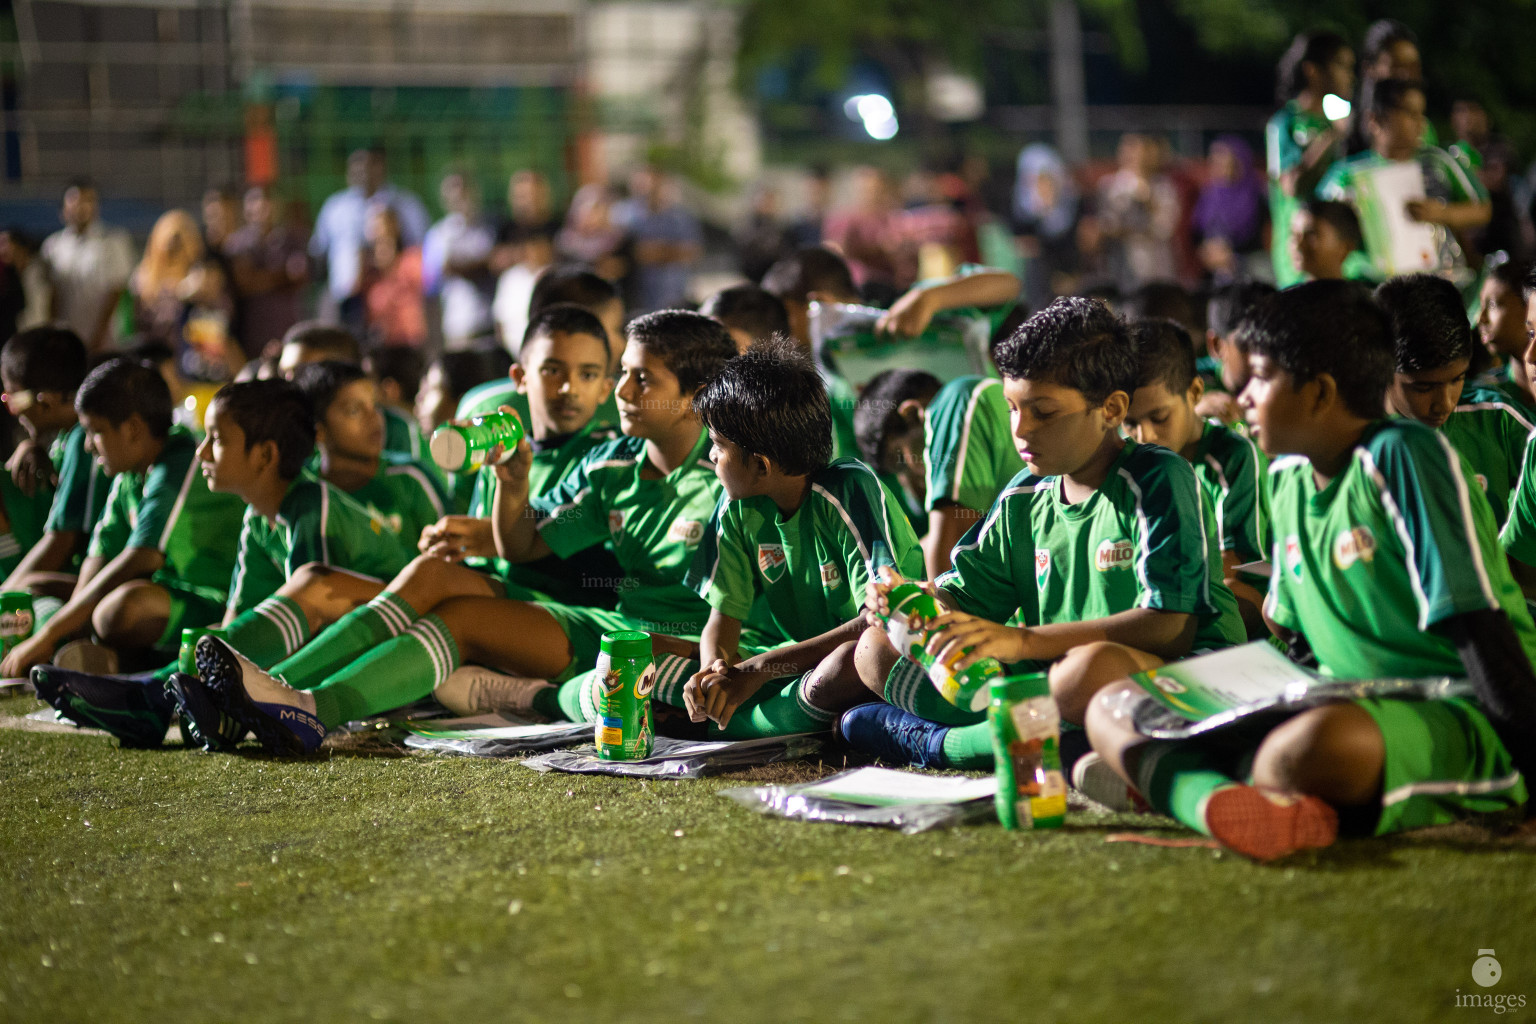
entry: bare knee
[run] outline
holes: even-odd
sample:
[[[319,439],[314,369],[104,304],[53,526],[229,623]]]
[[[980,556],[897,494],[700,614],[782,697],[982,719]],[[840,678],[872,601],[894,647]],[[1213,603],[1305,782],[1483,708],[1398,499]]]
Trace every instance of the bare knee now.
[[[849,641],[840,645],[824,658],[807,676],[803,684],[803,695],[808,703],[825,710],[841,711],[868,700],[869,694],[860,677],[857,668],[858,641]]]
[[[1310,709],[1284,722],[1266,736],[1255,756],[1253,775],[1255,784],[1284,792],[1310,794],[1342,807],[1368,804],[1379,796],[1384,760],[1384,742],[1378,726],[1368,713],[1354,704],[1337,704]]]
[[[418,555],[399,573],[391,584],[391,589],[421,614],[433,610],[441,603],[455,597],[491,597],[497,594],[486,576],[464,565],[425,555]]]
[[[302,611],[312,634],[375,597],[382,589],[382,585],[375,580],[322,563],[308,563],[297,569],[279,590],[279,594],[292,600]]]
[[[1130,704],[1142,691],[1133,681],[1112,682],[1100,689],[1090,700],[1083,720],[1091,746],[1122,778],[1133,784],[1127,763],[1127,751],[1146,740],[1136,730],[1130,716]]]
[[[1094,695],[1108,685],[1131,675],[1160,665],[1161,661],[1153,656],[1112,642],[1095,642],[1074,647],[1050,669],[1050,683],[1053,697],[1064,720],[1079,724],[1083,723]]]
[[[862,685],[879,697],[884,698],[886,679],[900,656],[882,629],[870,627],[861,634],[854,653],[854,670]]]
[[[117,587],[98,603],[92,614],[92,629],[105,645],[117,647],[148,647],[154,645],[164,633],[169,618],[169,599],[164,589],[146,580],[134,580]]]

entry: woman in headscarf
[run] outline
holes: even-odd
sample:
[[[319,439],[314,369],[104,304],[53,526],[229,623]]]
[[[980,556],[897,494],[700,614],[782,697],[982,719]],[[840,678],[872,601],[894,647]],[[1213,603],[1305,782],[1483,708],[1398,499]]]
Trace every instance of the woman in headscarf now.
[[[1057,275],[1070,272],[1075,263],[1076,231],[1081,202],[1079,193],[1067,165],[1052,147],[1041,143],[1028,146],[1019,153],[1013,203],[1015,229],[1028,260],[1025,273],[1025,298],[1031,308],[1044,308],[1054,296],[1053,280]]]
[[[223,380],[244,361],[229,335],[234,304],[228,280],[207,254],[199,227],[190,213],[179,209],[165,212],[152,227],[141,261],[131,277],[129,287],[134,299],[135,327],[143,339],[165,343],[174,350],[181,373],[194,379]]]
[[[1246,141],[1236,135],[1222,135],[1211,144],[1208,160],[1208,177],[1193,210],[1192,227],[1199,245],[1200,262],[1216,281],[1221,282],[1247,276],[1247,256],[1261,248],[1267,206],[1263,180],[1256,173],[1254,152]]]

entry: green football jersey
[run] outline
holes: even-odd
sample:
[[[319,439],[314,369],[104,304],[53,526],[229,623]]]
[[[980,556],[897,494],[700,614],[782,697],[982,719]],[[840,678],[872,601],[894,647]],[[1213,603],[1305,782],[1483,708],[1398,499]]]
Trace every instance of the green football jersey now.
[[[1319,198],[1350,203],[1358,217],[1367,255],[1371,258],[1376,276],[1382,279],[1393,272],[1386,259],[1391,247],[1388,214],[1368,172],[1401,162],[1386,159],[1371,150],[1332,164],[1317,188]],[[1424,146],[1412,160],[1400,163],[1417,163],[1422,170],[1427,197],[1451,203],[1487,202],[1488,194],[1480,182],[1445,151],[1432,146]],[[1431,255],[1440,268],[1465,267],[1466,259],[1453,235],[1442,226],[1431,225],[1437,251]]]
[[[1520,478],[1527,438],[1533,427],[1529,412],[1509,402],[1492,390],[1468,387],[1446,423],[1440,428],[1471,468],[1477,483],[1486,495],[1497,525],[1502,526],[1507,518],[1511,494]]]
[[[1000,380],[968,375],[951,381],[943,386],[927,408],[925,419],[926,507],[930,512],[947,501],[980,512],[990,509],[1003,487],[1024,468],[1014,444],[1008,407]]]
[[[50,532],[73,532],[81,534],[85,541],[81,546],[82,553],[104,510],[111,487],[111,481],[98,461],[85,450],[85,431],[77,424],[56,437],[49,452],[59,478],[46,528]]]
[[[1215,419],[1206,421],[1193,464],[1196,476],[1209,506],[1215,510],[1218,547],[1219,551],[1233,551],[1243,563],[1267,559],[1270,550],[1267,490],[1267,458],[1252,440]]]
[[[876,472],[878,479],[891,493],[916,534],[921,537],[926,533],[928,523],[926,512],[918,498],[910,492],[897,475],[892,473]]]
[[[247,506],[239,540],[239,553],[230,583],[229,606],[238,615],[272,595],[303,565],[317,562],[388,581],[406,566],[414,555],[380,518],[352,498],[306,469],[295,479],[282,500],[274,522]]]
[[[646,441],[628,435],[595,447],[553,488],[529,502],[540,517],[539,533],[554,554],[566,559],[580,550],[610,542],[624,577],[619,584],[618,611],[650,625],[652,631],[681,636],[697,636],[708,616],[708,606],[683,580],[722,492],[708,457],[708,432],[701,428],[698,442],[680,466],[666,476],[654,479],[643,476]]]
[[[43,535],[46,531],[55,492],[53,487],[45,481],[40,481],[32,495],[28,496],[15,485],[10,474],[0,469],[0,507],[7,525],[0,535],[0,579],[8,576]]]
[[[363,506],[409,549],[415,549],[422,530],[442,518],[447,508],[446,497],[438,480],[418,461],[395,451],[384,451],[376,475],[361,487],[349,494],[351,498]]]
[[[1060,477],[1040,478],[1025,469],[1008,484],[983,521],[971,529],[953,551],[954,567],[936,579],[960,610],[997,622],[1007,622],[1016,615],[1023,626],[1093,620],[1140,607],[1197,616],[1196,651],[1241,644],[1246,637],[1235,597],[1224,584],[1213,519],[1190,464],[1169,449],[1127,441],[1100,488],[1084,501],[1066,504]]]
[[[1509,557],[1530,566],[1536,566],[1536,431],[1528,437],[1524,450],[1522,467],[1514,489],[1510,496],[1507,517],[1499,536],[1500,543]]]
[[[1469,386],[1496,392],[1506,401],[1518,408],[1528,419],[1536,408],[1536,404],[1531,395],[1512,376],[1513,362],[1507,362],[1502,366],[1491,370],[1472,381]]]
[[[1536,629],[1500,549],[1491,509],[1467,466],[1445,436],[1413,421],[1391,420],[1373,423],[1357,444],[1346,468],[1319,491],[1310,462],[1299,455],[1277,459],[1269,469],[1274,549],[1266,612],[1276,624],[1304,635],[1325,673],[1341,678],[1465,676],[1465,669],[1451,638],[1435,626],[1454,616],[1481,610],[1504,610],[1528,655],[1536,655]]]
[[[389,406],[381,405],[380,410],[384,418],[385,430],[385,451],[399,453],[416,460],[430,459],[419,426],[413,417]]]
[[[860,458],[860,452],[854,427],[854,412],[859,394],[848,381],[840,375],[820,366],[820,372],[827,389],[831,410],[833,434],[833,458]]]
[[[785,520],[771,498],[757,497],[736,501],[723,498],[704,535],[685,581],[713,608],[743,623],[742,648],[760,650],[816,637],[860,616],[867,584],[880,566],[891,566],[905,578],[920,579],[924,574],[923,554],[915,534],[896,501],[868,466],[854,459],[838,460],[811,477],[809,491],[799,507]]]
[[[1265,131],[1267,172],[1272,233],[1272,260],[1278,288],[1285,288],[1302,280],[1302,274],[1293,264],[1289,248],[1292,221],[1295,213],[1307,196],[1288,197],[1280,185],[1280,177],[1298,165],[1307,149],[1330,128],[1330,122],[1320,114],[1302,110],[1293,99],[1269,119]]]
[[[122,473],[114,479],[105,510],[91,538],[89,555],[111,559],[127,549],[153,549],[162,552],[166,561],[159,572],[210,593],[225,594],[235,562],[245,503],[236,495],[211,492],[195,458],[198,441],[186,427],[172,426],[159,457],[145,473]]]

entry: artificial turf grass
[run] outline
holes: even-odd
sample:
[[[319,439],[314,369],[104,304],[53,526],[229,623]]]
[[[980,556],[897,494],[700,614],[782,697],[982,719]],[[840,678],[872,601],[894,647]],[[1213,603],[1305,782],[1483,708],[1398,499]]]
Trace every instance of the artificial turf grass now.
[[[1424,841],[1359,841],[1272,868],[1213,852],[1105,845],[1107,832],[1160,823],[1151,817],[1078,815],[1058,834],[1012,834],[988,825],[917,835],[761,818],[714,794],[739,779],[662,782],[532,773],[509,761],[349,755],[294,761],[168,751],[121,751],[107,738],[0,731],[0,855],[9,872],[0,918],[0,1019],[31,1020],[695,1020],[1436,1020],[1467,1012],[1451,1008],[1479,948],[1497,948],[1505,977],[1496,991],[1536,994],[1536,935],[1528,925],[1534,851],[1523,845],[1446,846]],[[808,778],[812,768],[783,766],[749,774]],[[0,702],[0,716],[38,707],[15,699]]]

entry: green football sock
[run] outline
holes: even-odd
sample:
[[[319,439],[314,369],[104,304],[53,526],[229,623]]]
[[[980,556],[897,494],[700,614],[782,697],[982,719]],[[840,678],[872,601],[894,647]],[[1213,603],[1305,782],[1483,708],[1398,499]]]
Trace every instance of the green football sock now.
[[[990,725],[984,721],[973,725],[951,727],[942,740],[942,750],[945,764],[936,767],[958,769],[992,769],[994,765],[994,752]]]
[[[836,712],[820,708],[810,703],[805,693],[805,685],[811,671],[787,681],[772,680],[763,688],[769,695],[759,698],[763,691],[738,709],[723,730],[711,723],[709,731],[711,738],[738,740],[788,735],[796,733],[826,731],[836,716]]]
[[[376,647],[310,690],[316,701],[316,715],[329,730],[349,721],[371,717],[426,697],[460,665],[460,654],[456,642],[441,619],[430,614],[417,620],[409,629]]]
[[[261,668],[268,669],[292,655],[310,640],[307,616],[299,605],[291,599],[275,594],[236,617],[221,633],[231,647]]]
[[[1210,834],[1204,818],[1204,809],[1208,798],[1220,789],[1238,784],[1232,777],[1217,769],[1217,760],[1198,743],[1155,741],[1143,745],[1134,771],[1137,787],[1155,809],[1206,835]]]
[[[290,686],[300,689],[312,689],[358,657],[403,634],[417,617],[414,609],[392,592],[384,591],[367,603],[343,616],[291,656],[271,668],[272,674],[279,676]]]

